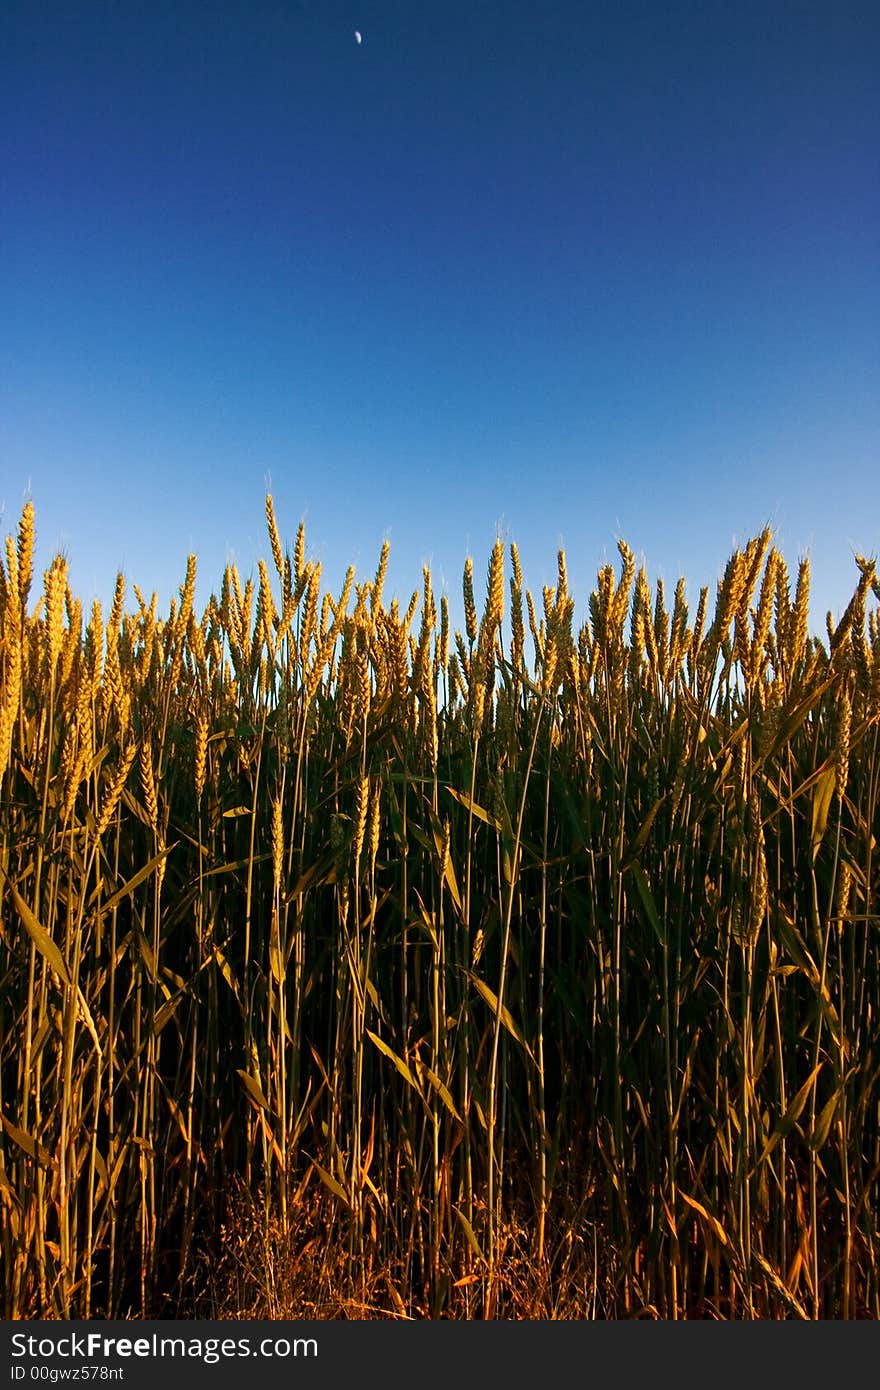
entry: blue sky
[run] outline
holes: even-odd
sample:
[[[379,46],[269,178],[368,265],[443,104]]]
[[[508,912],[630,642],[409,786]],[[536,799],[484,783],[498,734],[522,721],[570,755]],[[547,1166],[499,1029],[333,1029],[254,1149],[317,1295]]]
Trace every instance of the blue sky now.
[[[117,568],[165,602],[182,579],[188,550],[199,554],[201,596],[218,586],[228,558],[248,573],[267,548],[262,501],[271,488],[285,540],[305,517],[309,547],[335,585],[351,561],[366,578],[390,536],[392,587],[407,599],[426,561],[457,602],[465,554],[481,574],[496,533],[518,542],[529,587],[553,581],[562,543],[581,617],[597,571],[622,535],[670,586],[684,572],[694,602],[701,583],[714,584],[732,547],[771,522],[792,572],[801,553],[812,556],[815,626],[845,605],[857,576],[852,550],[876,554],[880,540],[880,78],[880,12],[875,3],[693,2],[404,3],[400,0],[248,0],[248,4],[124,0],[61,4],[5,0],[0,39],[0,532],[13,530],[26,495],[35,499],[40,563],[62,547],[80,595],[109,597]]]

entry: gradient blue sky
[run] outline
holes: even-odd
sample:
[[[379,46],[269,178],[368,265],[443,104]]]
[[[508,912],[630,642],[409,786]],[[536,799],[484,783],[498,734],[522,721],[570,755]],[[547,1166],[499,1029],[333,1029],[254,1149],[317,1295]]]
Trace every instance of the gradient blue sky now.
[[[62,547],[80,595],[109,597],[117,568],[167,602],[195,549],[205,598],[230,557],[247,573],[267,551],[262,500],[271,488],[285,540],[305,517],[309,547],[335,585],[350,561],[367,577],[388,534],[393,588],[407,599],[426,561],[457,602],[466,553],[481,574],[496,533],[518,542],[529,587],[553,581],[562,543],[581,617],[597,571],[621,534],[670,586],[684,572],[694,602],[701,582],[714,585],[732,546],[772,522],[791,570],[805,551],[813,560],[815,624],[847,603],[857,575],[851,551],[876,553],[880,539],[880,10],[875,1],[730,0],[417,4],[416,0],[250,0],[246,3],[3,0],[0,40],[0,531],[13,530],[26,495],[34,496],[41,565]]]

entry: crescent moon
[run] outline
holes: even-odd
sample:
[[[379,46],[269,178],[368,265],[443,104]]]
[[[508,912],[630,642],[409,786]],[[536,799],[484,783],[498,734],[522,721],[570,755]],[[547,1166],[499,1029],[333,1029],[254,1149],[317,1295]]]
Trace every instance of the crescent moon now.
[[[355,31],[354,36],[356,42],[359,46],[362,42],[362,36],[359,31]]]

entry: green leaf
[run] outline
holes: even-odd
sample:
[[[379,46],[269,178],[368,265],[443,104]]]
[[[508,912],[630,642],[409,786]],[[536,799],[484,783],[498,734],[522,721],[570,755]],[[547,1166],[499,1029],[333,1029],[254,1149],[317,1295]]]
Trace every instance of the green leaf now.
[[[420,1094],[416,1079],[408,1065],[377,1035],[367,1028],[366,1034],[374,1044],[394,1065],[401,1075],[416,1092]]]
[[[760,767],[763,763],[772,761],[779,749],[788,745],[794,734],[814,707],[818,706],[822,696],[837,680],[836,674],[813,688],[805,699],[788,713],[778,726],[773,738],[762,755],[755,758],[754,767]]]
[[[638,857],[647,840],[656,815],[666,798],[665,794],[654,803],[641,826],[625,850],[621,864],[621,871],[628,869]]]
[[[524,1037],[514,1021],[507,1006],[503,1004],[500,1014],[501,1023],[524,1050],[533,1062],[534,1057]],[[472,972],[468,971],[467,973],[478,991],[495,1015],[498,1016],[498,1000],[497,996],[486,982],[480,979]]]
[[[53,1166],[53,1160],[50,1154],[28,1133],[11,1122],[4,1116],[0,1116],[3,1127],[9,1137],[27,1154],[43,1167],[49,1168]]]
[[[184,997],[184,993],[181,990],[177,995],[166,1000],[157,1012],[155,1016],[153,1028],[157,1035],[174,1015]]]
[[[779,912],[777,919],[776,926],[783,945],[800,970],[809,977],[814,984],[819,981],[819,973],[815,963],[794,921]]]
[[[514,858],[509,849],[507,842],[504,842],[502,849],[502,869],[504,880],[508,885],[514,885],[516,881],[516,864]]]
[[[482,1263],[485,1263],[485,1258],[482,1251],[475,1233],[471,1224],[459,1207],[452,1206],[460,1223],[466,1239],[473,1252]]]
[[[787,1136],[796,1123],[806,1104],[819,1072],[825,1064],[821,1061],[815,1068],[801,1087],[776,1125],[767,1142],[755,1168],[759,1167],[774,1149],[781,1139]]]
[[[450,848],[446,861],[443,879],[458,911],[462,912],[462,905]],[[444,837],[444,827],[431,810],[430,815],[435,848],[438,858],[442,858]]]
[[[152,858],[127,882],[102,904],[102,912],[110,912],[127,896],[134,892],[153,872],[158,866],[171,852],[176,846],[177,842],[174,842]]]
[[[429,1083],[437,1093],[449,1112],[456,1121],[462,1123],[448,1089],[436,1073],[424,1063],[419,1063],[419,1071],[425,1075]]]
[[[318,1164],[313,1161],[313,1167],[318,1174],[321,1180],[330,1192],[338,1198],[348,1207],[350,1206],[349,1198],[345,1190],[339,1182],[327,1171]]]
[[[703,1218],[722,1245],[728,1246],[729,1242],[727,1234],[717,1218],[710,1213],[699,1201],[680,1190],[679,1194],[685,1203],[699,1214]]]
[[[812,856],[814,863],[827,826],[828,817],[835,786],[836,776],[835,768],[831,766],[826,769],[815,785],[813,793],[811,838]]]
[[[817,1118],[815,1126],[809,1138],[809,1146],[815,1152],[822,1148],[825,1143],[843,1094],[842,1090],[835,1093],[825,1105]]]
[[[582,849],[587,843],[588,839],[578,807],[564,778],[553,772],[551,779],[554,795],[561,803],[562,807],[566,813],[573,836],[576,849]]]
[[[237,1074],[240,1078],[250,1098],[257,1107],[270,1113],[270,1107],[258,1079],[241,1069],[236,1069]]]
[[[501,833],[503,829],[501,823],[484,808],[471,798],[469,794],[451,787],[447,785],[446,792],[462,805],[478,819]]]
[[[206,871],[201,876],[206,879],[235,872],[240,869],[247,867],[251,863],[255,864],[269,860],[271,856],[271,850],[260,854],[227,863]]]
[[[238,983],[236,979],[231,966],[221,949],[218,946],[214,948],[213,958],[217,963],[220,969],[222,976],[235,997],[237,1002],[241,1005],[241,998]]]
[[[460,914],[462,910],[462,902],[452,859],[451,852],[447,857],[444,876],[444,880],[455,905]]]
[[[273,906],[269,937],[269,962],[270,974],[278,985],[284,984],[286,976],[286,962],[282,954],[278,918],[277,913]]]
[[[640,864],[633,861],[629,866],[629,872],[633,875],[641,902],[650,925],[654,931],[660,945],[665,948],[666,943],[655,901],[646,875]]]
[[[335,853],[331,852],[316,860],[299,878],[294,886],[289,891],[282,894],[283,901],[292,902],[313,887],[318,886],[335,881]]]
[[[26,930],[37,949],[60,979],[69,987],[72,983],[69,968],[60,950],[20,894],[1,866],[0,871],[6,880],[15,906]]]

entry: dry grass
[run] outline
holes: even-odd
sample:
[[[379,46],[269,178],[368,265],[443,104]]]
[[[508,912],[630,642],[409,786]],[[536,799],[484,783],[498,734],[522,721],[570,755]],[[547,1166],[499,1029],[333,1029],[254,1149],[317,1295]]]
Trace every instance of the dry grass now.
[[[515,547],[506,591],[501,543],[490,556],[481,617],[469,561],[464,574],[465,632],[453,632],[427,572],[404,612],[384,595],[387,548],[372,581],[327,594],[300,532],[289,553],[267,501],[271,561],[244,583],[232,567],[201,615],[194,612],[195,558],[167,617],[120,578],[110,614],[84,617],[59,556],[32,595],[33,509],[7,544],[0,586],[0,1181],[3,1302],[6,1317],[181,1315],[559,1317],[876,1317],[880,1309],[880,934],[877,929],[880,639],[874,563],[860,559],[853,600],[824,643],[807,634],[808,566],[793,583],[767,532],[731,557],[713,604],[704,589],[692,620],[682,580],[669,608],[622,543],[620,572],[603,567],[579,628],[564,566],[538,601],[524,587]]]

